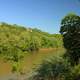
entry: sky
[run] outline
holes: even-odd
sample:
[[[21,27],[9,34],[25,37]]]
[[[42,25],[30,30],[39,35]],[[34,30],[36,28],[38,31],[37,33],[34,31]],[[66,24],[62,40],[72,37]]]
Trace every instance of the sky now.
[[[68,14],[69,13],[74,13],[78,15],[80,15],[80,0],[0,0],[0,22],[6,22],[12,24],[16,24],[21,25],[26,27],[37,28],[50,33],[59,33],[60,25],[62,18]]]

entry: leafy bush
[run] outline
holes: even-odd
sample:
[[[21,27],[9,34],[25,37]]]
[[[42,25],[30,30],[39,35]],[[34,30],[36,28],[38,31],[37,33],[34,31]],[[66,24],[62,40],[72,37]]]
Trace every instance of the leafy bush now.
[[[72,75],[71,72],[71,68],[70,63],[67,62],[67,60],[65,60],[61,57],[55,57],[54,59],[50,59],[43,62],[35,72],[31,78],[29,79],[32,80],[72,80],[72,76],[71,78]]]

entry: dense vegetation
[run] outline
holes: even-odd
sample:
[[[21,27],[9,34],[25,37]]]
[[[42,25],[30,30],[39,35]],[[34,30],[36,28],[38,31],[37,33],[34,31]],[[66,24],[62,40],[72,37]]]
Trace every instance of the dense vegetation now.
[[[69,14],[63,18],[61,22],[61,26],[60,31],[61,35],[59,34],[50,34],[46,32],[44,32],[35,28],[35,29],[30,28],[26,28],[22,26],[16,25],[12,25],[5,23],[1,23],[0,26],[0,54],[4,56],[2,57],[12,62],[13,70],[12,68],[13,73],[15,71],[20,72],[20,62],[21,62],[23,58],[25,53],[27,53],[31,51],[39,50],[41,48],[55,48],[64,47],[66,49],[66,53],[60,56],[60,55],[57,57],[52,58],[54,59],[48,59],[42,63],[41,64],[36,70],[33,74],[29,79],[30,80],[79,80],[80,78],[80,16],[73,14]],[[63,38],[63,42],[62,41]],[[63,46],[62,45],[63,43]]]
[[[66,56],[68,56],[72,65],[78,64],[80,60],[79,61],[80,57],[80,16],[78,16],[74,14],[70,14],[68,15],[62,20],[61,24],[61,28],[60,32],[62,33],[63,37],[64,46],[67,50]]]
[[[53,59],[47,60],[49,61],[44,61],[40,66],[35,72],[35,73],[31,78],[31,80],[80,80],[80,16],[78,16],[74,14],[69,14],[63,18],[61,22],[60,34],[61,33],[63,37],[63,44],[66,50],[66,54],[65,52],[62,56],[58,56],[60,57],[54,59],[54,56]]]
[[[29,28],[25,28],[24,26],[20,26],[15,24],[13,25],[5,23],[1,23],[0,26],[0,56],[9,61],[11,61],[12,65],[12,70],[13,72],[16,71],[20,73],[21,71],[21,62],[24,56],[24,54],[28,53],[32,51],[39,50],[41,48],[59,48],[65,46],[63,47],[67,50],[66,51],[63,55],[56,57],[51,58],[44,61],[41,64],[35,71],[31,77],[30,76],[29,80],[79,80],[80,78],[80,16],[78,16],[74,14],[69,14],[63,18],[61,22],[61,26],[60,31],[61,35],[59,34],[50,34],[46,32],[44,32],[38,29],[34,28],[35,29]]]
[[[68,61],[63,59],[62,57],[56,56],[58,57],[54,57],[50,59],[48,59],[44,61],[43,62],[38,69],[35,70],[35,72],[29,80],[71,80],[73,79],[69,77],[73,76],[71,74],[71,70],[70,63],[68,63]]]
[[[27,28],[20,26],[16,25],[12,25],[5,23],[1,23],[0,26],[0,48],[1,46],[0,50],[1,48],[0,52],[2,53],[6,53],[1,50],[7,51],[11,49],[13,49],[16,48],[14,49],[21,51],[19,52],[23,51],[22,52],[26,51],[30,51],[37,50],[40,48],[48,48],[52,47],[50,48],[55,47],[61,47],[62,45],[62,43],[61,39],[62,39],[61,35],[57,34],[50,34],[46,32],[42,32],[42,31],[35,28],[36,29]],[[10,51],[14,52],[12,50]],[[10,49],[8,49],[9,47]]]
[[[4,58],[10,61],[11,61],[11,62],[13,66],[13,71],[16,71],[16,66],[19,70],[19,64],[21,60],[24,56],[24,54],[30,51],[39,50],[41,48],[55,48],[62,47],[62,36],[59,34],[50,34],[46,32],[44,32],[35,28],[34,29],[30,28],[25,28],[24,26],[20,26],[15,24],[13,25],[2,22],[1,24],[0,22],[0,54],[3,55]]]

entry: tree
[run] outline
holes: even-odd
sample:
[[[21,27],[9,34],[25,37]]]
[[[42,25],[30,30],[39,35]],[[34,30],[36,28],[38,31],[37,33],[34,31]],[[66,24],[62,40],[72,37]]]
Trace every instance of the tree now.
[[[61,22],[61,25],[60,32],[63,36],[63,40],[64,46],[67,50],[67,53],[64,55],[68,56],[72,64],[72,65],[77,64],[79,63],[80,55],[80,16],[78,16],[74,14],[69,14],[63,18]]]

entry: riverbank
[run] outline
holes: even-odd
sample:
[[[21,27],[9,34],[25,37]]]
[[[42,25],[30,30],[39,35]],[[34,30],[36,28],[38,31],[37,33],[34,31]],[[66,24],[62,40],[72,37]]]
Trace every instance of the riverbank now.
[[[28,54],[25,54],[24,58],[21,64],[22,64],[21,67],[22,67],[23,72],[25,73],[25,77],[27,77],[29,75],[30,76],[31,75],[30,72],[32,72],[33,68],[37,68],[37,66],[39,66],[39,64],[41,64],[43,60],[47,59],[53,56],[55,56],[55,55],[57,56],[57,55],[61,55],[64,52],[64,49],[63,48],[41,48],[39,51],[34,51],[34,53],[31,53],[31,54],[28,53]],[[11,75],[14,76],[14,74],[11,73],[11,68],[13,68],[11,67],[11,63],[10,62],[7,62],[5,63],[3,61],[0,61],[1,64],[0,64],[1,66],[0,66],[0,77],[1,77],[0,79],[2,78],[2,75],[4,77],[6,76],[6,79],[3,80],[9,80],[9,76],[8,75]],[[26,76],[27,75],[27,76]],[[16,77],[16,76],[15,76]],[[23,76],[22,76],[23,77]],[[14,78],[14,77],[13,78]]]
[[[38,50],[42,51],[53,50],[61,50],[65,48],[60,48],[62,47],[58,48],[41,48]]]

